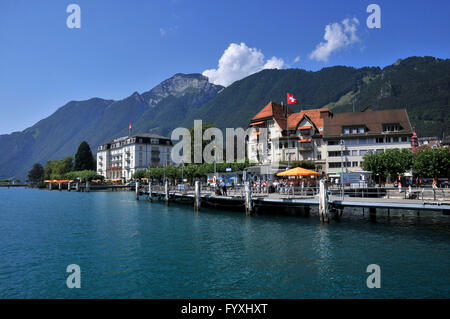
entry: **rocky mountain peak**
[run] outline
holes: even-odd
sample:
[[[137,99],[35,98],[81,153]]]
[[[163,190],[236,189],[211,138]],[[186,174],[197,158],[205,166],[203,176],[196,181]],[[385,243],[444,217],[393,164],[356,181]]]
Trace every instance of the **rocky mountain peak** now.
[[[203,91],[207,95],[215,95],[224,88],[219,85],[215,85],[209,82],[208,78],[200,74],[186,74],[178,73],[164,81],[149,91],[142,94],[143,99],[148,105],[153,107],[163,99],[171,95],[178,97],[183,95],[190,90]]]

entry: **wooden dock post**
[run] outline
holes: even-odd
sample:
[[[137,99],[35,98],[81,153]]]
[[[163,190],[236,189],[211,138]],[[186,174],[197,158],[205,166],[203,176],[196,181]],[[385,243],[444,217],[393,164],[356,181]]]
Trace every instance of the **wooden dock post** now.
[[[376,219],[376,208],[374,207],[370,207],[369,210],[369,216],[372,221],[375,221]]]
[[[165,204],[168,205],[169,203],[169,191],[168,182],[166,179],[165,184]]]
[[[88,192],[90,191],[90,184],[88,180],[86,182],[86,187],[85,191]]]
[[[80,185],[78,181],[76,184],[76,191],[79,192],[80,190]]]
[[[135,184],[135,196],[136,200],[139,200],[139,181],[136,181]]]
[[[195,181],[195,192],[194,209],[195,211],[199,211],[201,206],[201,182],[199,181]]]
[[[152,181],[149,181],[148,196],[149,203],[150,202],[152,202]]]
[[[328,213],[328,201],[327,184],[325,179],[321,179],[319,183],[320,187],[319,196],[319,209],[320,221],[323,222],[327,223],[329,222]]]
[[[246,182],[245,183],[245,205],[246,215],[251,215],[253,210],[252,203],[252,189],[251,182],[250,180]]]
[[[67,189],[70,193],[71,189],[71,182],[68,182],[68,186]]]
[[[52,190],[52,184],[53,183],[49,182],[49,190]]]
[[[58,184],[58,190],[61,191],[62,189],[62,184],[60,181]]]

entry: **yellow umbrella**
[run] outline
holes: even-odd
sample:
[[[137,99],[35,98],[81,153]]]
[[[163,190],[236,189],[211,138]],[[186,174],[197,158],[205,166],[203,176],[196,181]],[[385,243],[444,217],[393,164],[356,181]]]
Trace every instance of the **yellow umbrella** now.
[[[282,172],[278,173],[277,176],[319,176],[320,174],[320,173],[310,170],[299,167],[298,167]]]

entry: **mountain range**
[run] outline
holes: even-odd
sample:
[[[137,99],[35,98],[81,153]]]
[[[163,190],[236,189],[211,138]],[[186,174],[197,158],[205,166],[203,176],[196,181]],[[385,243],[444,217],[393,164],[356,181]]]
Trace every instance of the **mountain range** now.
[[[128,123],[133,122],[133,132],[150,132],[169,136],[174,127],[192,127],[194,119],[202,119],[204,123],[213,123],[220,127],[245,127],[253,116],[270,101],[286,101],[286,92],[293,93],[301,103],[294,110],[328,107],[334,112],[344,112],[359,111],[367,107],[378,109],[407,108],[411,122],[419,136],[438,136],[449,135],[450,60],[431,57],[409,57],[384,68],[374,67],[355,68],[344,66],[327,67],[315,72],[300,69],[264,70],[240,80],[225,88],[211,83],[202,74],[177,74],[144,93],[135,92],[125,99],[116,101],[97,98],[81,101],[72,101],[61,107],[53,114],[21,132],[0,135],[0,178],[18,177],[23,178],[34,163],[38,162],[43,164],[50,159],[59,159],[74,154],[81,141],[88,141],[94,153],[101,143],[128,134]]]

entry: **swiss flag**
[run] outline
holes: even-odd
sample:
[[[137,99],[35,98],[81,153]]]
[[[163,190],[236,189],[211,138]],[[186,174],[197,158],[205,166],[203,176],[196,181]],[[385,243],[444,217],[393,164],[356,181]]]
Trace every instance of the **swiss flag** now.
[[[298,101],[292,94],[288,93],[287,92],[287,96],[288,104],[299,104]]]

